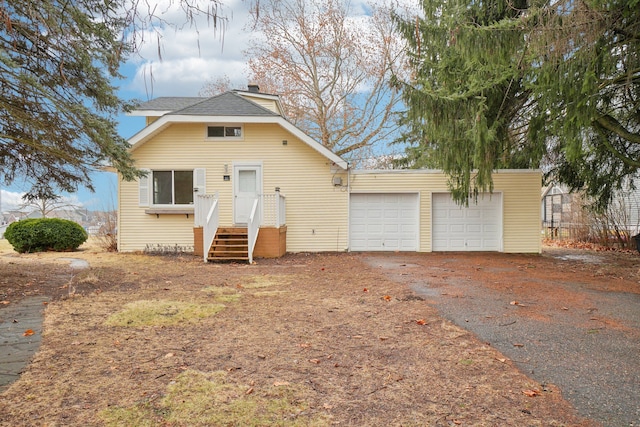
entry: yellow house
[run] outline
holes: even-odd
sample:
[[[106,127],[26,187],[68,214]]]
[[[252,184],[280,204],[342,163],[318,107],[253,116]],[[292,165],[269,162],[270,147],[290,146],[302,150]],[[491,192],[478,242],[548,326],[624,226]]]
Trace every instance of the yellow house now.
[[[540,171],[520,170],[499,171],[494,175],[494,193],[482,195],[466,209],[453,203],[447,188],[447,177],[441,172],[425,170],[364,171],[351,169],[347,163],[285,119],[278,96],[260,93],[254,85],[247,91],[233,91],[209,98],[159,98],[142,104],[133,114],[147,117],[147,126],[130,139],[131,153],[140,169],[147,171],[147,175],[136,182],[119,181],[118,246],[120,251],[193,251],[207,260],[218,258],[251,260],[255,257],[281,256],[286,252],[355,251],[468,251],[541,252],[539,199],[541,180]]]

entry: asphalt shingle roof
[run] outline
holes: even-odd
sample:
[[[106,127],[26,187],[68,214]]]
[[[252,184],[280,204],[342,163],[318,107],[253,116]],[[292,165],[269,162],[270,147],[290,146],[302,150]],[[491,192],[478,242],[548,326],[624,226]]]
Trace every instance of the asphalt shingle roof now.
[[[142,103],[135,108],[138,110],[163,111],[173,111],[187,107],[207,99],[206,97],[159,97],[146,102]]]
[[[138,106],[136,110],[170,111],[169,115],[191,115],[214,116],[278,116],[278,114],[247,99],[233,92],[227,92],[210,98],[194,97],[163,97],[154,99]]]

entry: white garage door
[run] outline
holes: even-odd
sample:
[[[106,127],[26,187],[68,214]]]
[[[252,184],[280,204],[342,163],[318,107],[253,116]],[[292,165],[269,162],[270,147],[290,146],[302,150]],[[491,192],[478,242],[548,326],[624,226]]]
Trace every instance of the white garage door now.
[[[502,193],[487,194],[479,194],[476,205],[472,199],[467,207],[462,207],[454,202],[450,193],[433,193],[432,198],[432,251],[502,251]]]
[[[386,193],[382,194],[350,194],[350,250],[355,251],[417,251],[418,245],[418,194],[399,194]]]

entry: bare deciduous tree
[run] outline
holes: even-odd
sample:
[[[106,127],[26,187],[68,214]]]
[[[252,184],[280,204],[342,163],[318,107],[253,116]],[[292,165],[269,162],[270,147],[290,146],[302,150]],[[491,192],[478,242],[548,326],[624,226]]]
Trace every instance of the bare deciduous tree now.
[[[79,208],[79,205],[71,200],[55,195],[42,195],[37,197],[27,194],[22,197],[23,202],[19,207],[19,211],[38,212],[42,218],[50,217],[53,212],[67,209],[70,210],[75,210]]]
[[[199,92],[199,96],[214,96],[230,90],[232,89],[232,85],[229,76],[225,74],[225,75],[214,78],[206,82]]]
[[[337,154],[353,158],[372,147],[377,147],[394,139],[398,126],[393,116],[400,104],[400,94],[388,84],[392,73],[403,75],[405,63],[401,38],[397,37],[390,16],[390,6],[371,6],[367,13],[357,14],[351,13],[348,2],[337,0],[310,1],[306,0],[264,0],[253,4],[253,29],[259,32],[246,52],[252,80],[259,85],[262,91],[279,94],[289,119],[300,128]]]

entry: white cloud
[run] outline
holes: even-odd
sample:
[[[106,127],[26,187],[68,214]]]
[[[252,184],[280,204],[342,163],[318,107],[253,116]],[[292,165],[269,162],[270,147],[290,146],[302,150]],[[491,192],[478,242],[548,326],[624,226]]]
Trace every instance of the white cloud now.
[[[28,212],[35,209],[35,207],[28,204],[22,198],[25,193],[23,192],[17,192],[0,189],[1,198],[0,199],[0,212],[6,212],[15,210],[19,210]],[[58,206],[62,208],[75,207],[80,208],[84,206],[83,202],[79,198],[76,194],[61,195],[59,200],[55,202],[55,206]]]
[[[140,65],[133,79],[133,85],[137,88],[144,88],[144,95],[149,97],[168,96],[196,96],[208,80],[225,75],[230,76],[234,87],[239,88],[246,86],[246,64],[241,61],[222,60],[217,58],[207,59],[200,57],[192,57],[190,58],[179,58],[160,62],[152,61]]]
[[[18,208],[23,202],[21,197],[26,193],[14,192],[0,189],[0,212],[6,212],[10,210],[14,210]]]
[[[234,88],[244,89],[248,83],[248,68],[243,52],[248,46],[249,39],[260,35],[251,32],[249,8],[254,2],[247,0],[221,0],[222,7],[218,13],[228,18],[227,22],[216,27],[203,16],[196,17],[193,26],[186,22],[185,13],[179,6],[181,2],[171,2],[169,7],[166,0],[148,0],[149,8],[161,14],[163,20],[173,23],[178,29],[166,26],[161,27],[158,34],[149,31],[142,34],[144,42],[140,47],[140,56],[132,58],[128,63],[129,67],[133,66],[135,70],[129,73],[123,87],[133,98],[146,99],[162,96],[196,96],[206,83],[228,75]],[[351,0],[350,7],[354,23],[364,27],[372,10],[370,4],[383,5],[412,9],[416,9],[417,0]],[[208,5],[210,0],[200,0],[202,5]]]
[[[230,78],[233,86],[237,88],[244,88],[247,84],[247,68],[243,53],[252,32],[245,31],[249,18],[249,2],[238,0],[223,1],[224,7],[222,14],[229,18],[228,22],[216,28],[202,17],[197,19],[195,25],[185,25],[178,29],[167,27],[162,28],[158,34],[148,31],[142,34],[144,42],[140,48],[140,56],[132,58],[128,64],[136,67],[123,87],[139,98],[151,98],[161,96],[196,96],[207,82],[226,75]],[[177,24],[183,22],[185,18],[184,12],[174,7],[163,15],[163,19]]]

